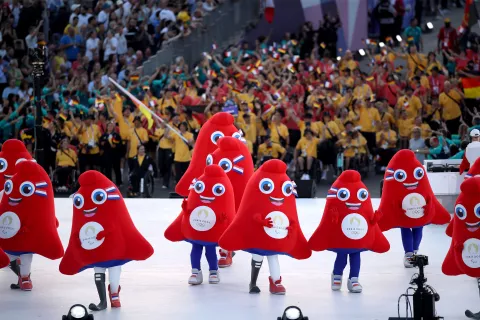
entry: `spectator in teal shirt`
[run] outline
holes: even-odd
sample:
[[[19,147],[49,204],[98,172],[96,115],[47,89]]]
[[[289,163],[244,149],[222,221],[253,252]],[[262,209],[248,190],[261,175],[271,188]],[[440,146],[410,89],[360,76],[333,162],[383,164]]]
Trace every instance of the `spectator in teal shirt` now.
[[[409,37],[413,37],[413,44],[416,46],[417,50],[422,51],[423,49],[422,31],[420,27],[418,26],[418,22],[416,18],[413,18],[411,21],[410,26],[406,28],[404,34],[407,40],[407,42]]]

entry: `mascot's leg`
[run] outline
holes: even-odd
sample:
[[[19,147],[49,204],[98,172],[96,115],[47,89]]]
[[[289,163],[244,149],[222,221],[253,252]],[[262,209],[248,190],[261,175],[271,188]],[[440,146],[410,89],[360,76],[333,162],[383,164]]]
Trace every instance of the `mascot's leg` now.
[[[200,263],[203,250],[203,246],[198,244],[194,244],[192,243],[191,257],[192,274],[187,282],[192,285],[198,285],[202,283],[203,281],[203,277],[201,269],[201,263]]]
[[[20,255],[19,275],[18,280],[18,285],[21,290],[26,291],[30,291],[33,289],[33,285],[31,279],[30,280],[31,267],[33,256],[33,254],[22,254],[24,255]]]
[[[251,281],[249,287],[249,293],[260,293],[260,289],[257,287],[256,283],[258,278],[259,272],[261,268],[264,257],[260,255],[254,254],[252,254],[251,269]]]
[[[355,252],[357,253],[353,253],[349,254],[350,268],[350,272],[348,281],[347,286],[349,291],[353,293],[361,293],[362,291],[362,287],[358,281],[361,263],[360,252]]]
[[[285,287],[281,284],[282,279],[280,275],[280,268],[278,259],[278,255],[267,256],[269,266],[270,274],[269,280],[270,286],[270,293],[277,295],[284,295],[286,291]]]
[[[333,272],[331,276],[331,289],[335,291],[337,291],[341,289],[343,272],[347,264],[347,262],[348,254],[344,253],[337,253],[337,256],[335,261],[334,266]]]
[[[93,311],[98,311],[106,309],[107,305],[106,295],[105,280],[105,274],[106,270],[105,268],[95,267],[94,270],[95,273],[94,276],[96,286],[100,301],[97,305],[93,303],[89,304],[89,309]]]
[[[17,277],[17,283],[11,284],[10,287],[12,289],[20,289],[20,287],[18,283],[18,280],[20,276],[20,260],[19,256],[11,255],[12,254],[7,254],[10,260],[10,269],[14,272]]]
[[[404,260],[404,266],[407,268],[411,268],[413,267],[412,262],[412,257],[414,254],[414,246],[413,233],[411,229],[409,228],[399,228],[401,229],[402,241],[405,253]]]
[[[419,249],[420,244],[422,239],[423,233],[423,227],[419,227],[417,228],[412,228],[413,244],[414,255],[415,254],[416,254]]]
[[[121,307],[120,299],[119,298],[119,294],[121,289],[120,284],[121,266],[116,266],[108,269],[109,277],[109,297],[112,309],[113,308],[117,308]]]
[[[212,245],[208,245],[206,246],[205,247],[205,254],[207,261],[209,265],[209,283],[212,284],[216,284],[220,282],[220,279],[218,269],[219,266],[216,251],[216,246]]]
[[[232,257],[233,259],[234,252],[230,252],[226,250],[222,249],[219,250],[220,258],[218,264],[220,268],[225,268],[231,266],[233,262]]]

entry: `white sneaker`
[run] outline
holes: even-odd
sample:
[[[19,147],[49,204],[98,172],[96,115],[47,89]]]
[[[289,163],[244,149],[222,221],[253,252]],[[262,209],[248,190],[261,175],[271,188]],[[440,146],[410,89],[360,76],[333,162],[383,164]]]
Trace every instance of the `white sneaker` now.
[[[218,284],[220,281],[219,273],[218,270],[210,270],[209,275],[209,283],[212,284]]]
[[[192,274],[187,282],[192,285],[197,285],[202,284],[203,280],[203,278],[202,271],[197,269],[192,269]]]
[[[347,287],[348,289],[351,293],[361,293],[363,288],[362,287],[360,283],[358,282],[358,278],[356,277],[352,277],[354,278],[348,279]]]
[[[404,264],[405,268],[413,268],[412,259],[413,253],[409,252],[411,253],[406,253],[404,257]]]
[[[338,291],[341,289],[342,283],[342,275],[336,275],[332,274],[331,277],[331,289],[334,291]]]
[[[327,175],[328,171],[324,170],[326,171],[322,171],[321,180],[327,180]]]

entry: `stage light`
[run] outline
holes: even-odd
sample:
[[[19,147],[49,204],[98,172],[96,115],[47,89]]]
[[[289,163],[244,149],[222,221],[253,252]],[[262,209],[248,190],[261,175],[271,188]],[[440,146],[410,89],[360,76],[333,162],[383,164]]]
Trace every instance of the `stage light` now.
[[[68,313],[68,315],[64,315],[62,316],[62,320],[94,320],[94,316],[92,314],[88,314],[88,312],[85,306],[78,304],[76,304],[71,307]]]
[[[379,43],[380,48],[382,48],[386,45],[382,42]]]
[[[433,30],[434,27],[432,23],[431,22],[427,22],[427,24],[426,25],[428,30]]]
[[[364,49],[359,49],[359,53],[361,56],[365,56],[366,53],[365,53]]]
[[[298,307],[294,306],[291,306],[286,308],[282,316],[277,318],[277,320],[308,320],[308,317],[303,316],[302,312],[301,311]]]
[[[398,42],[402,42],[402,39],[400,35],[397,35],[396,38]]]
[[[341,57],[339,56],[337,56],[337,61],[340,61],[341,59]]]

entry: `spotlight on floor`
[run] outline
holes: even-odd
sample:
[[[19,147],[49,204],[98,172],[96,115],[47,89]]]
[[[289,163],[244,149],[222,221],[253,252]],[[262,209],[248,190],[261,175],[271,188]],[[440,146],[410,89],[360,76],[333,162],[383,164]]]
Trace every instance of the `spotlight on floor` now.
[[[282,316],[277,318],[277,320],[308,320],[308,317],[304,316],[299,308],[295,306],[291,306],[286,308]]]
[[[78,304],[76,304],[71,307],[67,315],[62,315],[62,320],[94,320],[94,316],[91,314],[89,314],[85,306]]]
[[[366,55],[364,54],[366,54],[364,49],[359,49],[358,53],[359,51],[359,53],[362,57]]]

